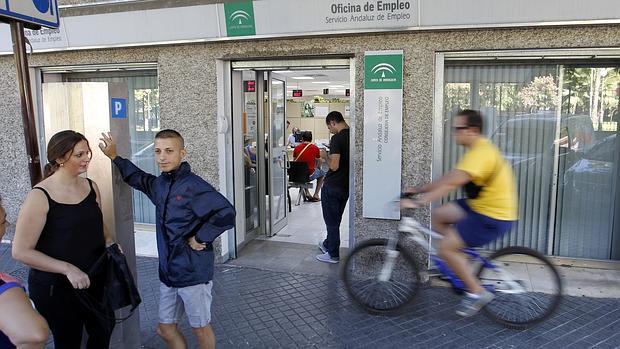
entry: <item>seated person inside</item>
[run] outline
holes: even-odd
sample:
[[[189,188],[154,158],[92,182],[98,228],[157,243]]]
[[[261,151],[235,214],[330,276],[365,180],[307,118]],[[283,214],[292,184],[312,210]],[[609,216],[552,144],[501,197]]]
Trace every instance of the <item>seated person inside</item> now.
[[[301,131],[296,127],[292,127],[292,132],[289,136],[287,142],[287,146],[294,148],[300,144],[301,144]]]
[[[294,161],[307,162],[310,179],[312,181],[316,179],[317,182],[314,193],[312,197],[307,189],[304,190],[305,200],[312,202],[316,202],[320,201],[320,192],[326,172],[321,169],[321,162],[325,160],[321,156],[321,152],[317,146],[312,143],[312,132],[308,131],[305,131],[301,133],[302,139],[302,143],[296,146],[293,152]]]
[[[243,154],[244,164],[248,173],[255,174],[256,172],[256,154],[255,149],[252,145],[251,139],[246,137],[244,140],[244,149]]]

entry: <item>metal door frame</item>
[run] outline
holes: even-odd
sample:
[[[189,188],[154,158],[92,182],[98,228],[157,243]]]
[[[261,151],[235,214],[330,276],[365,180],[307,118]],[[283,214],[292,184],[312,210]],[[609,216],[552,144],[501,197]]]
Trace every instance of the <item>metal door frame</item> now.
[[[324,58],[316,56],[279,58],[275,57],[267,59],[241,60],[237,61],[231,60],[226,61],[230,73],[246,70],[260,71],[265,72],[283,70],[310,70],[333,69],[344,69],[349,70],[351,87],[350,98],[350,111],[351,147],[350,168],[354,170],[357,159],[355,144],[356,110],[355,106],[356,96],[356,57],[351,54],[346,56]],[[235,88],[231,86],[227,93],[225,98],[232,98],[231,106],[231,120],[233,132],[233,153],[234,163],[232,173],[227,178],[237,181],[235,174],[239,173],[238,164],[241,150],[236,144],[240,141],[239,132],[239,120],[235,120],[234,113],[237,95],[229,92]],[[349,177],[350,181],[349,210],[349,245],[353,246],[355,242],[355,180],[354,171],[350,171]],[[266,222],[267,217],[262,216],[267,214],[265,199],[260,199],[259,204],[259,229],[263,229],[260,222]],[[241,243],[236,243],[236,231],[234,241],[231,246],[235,245],[235,250],[230,250],[229,257],[236,258],[237,252],[250,240],[246,239]],[[258,182],[265,181],[266,172],[264,166],[258,166]],[[264,88],[265,79],[256,77],[256,88],[257,92]],[[264,142],[257,142],[257,158],[264,153]],[[257,115],[263,113],[264,105],[257,96]],[[238,195],[238,186],[234,183],[236,207],[243,195]],[[265,185],[259,186],[259,198],[264,198],[266,194]],[[257,129],[260,136],[265,130],[262,122],[258,122]],[[258,235],[264,235],[259,230]],[[250,236],[246,231],[244,236]],[[238,217],[242,212],[238,210]],[[235,230],[241,229],[238,225]],[[226,73],[222,78],[226,79]]]
[[[274,128],[274,118],[275,112],[272,108],[273,90],[272,92],[273,80],[281,81],[283,84],[284,117],[282,122],[283,132],[283,140],[284,178],[283,196],[286,195],[287,187],[288,189],[288,182],[286,170],[287,165],[286,144],[286,131],[285,127],[286,123],[286,78],[271,71],[260,71],[267,73],[267,85],[268,95],[267,100],[269,123],[269,145],[270,149],[268,157],[269,166],[272,167],[274,159],[273,149],[272,145],[273,139],[272,131]],[[288,202],[285,196],[284,199],[284,216],[281,220],[274,224],[272,220],[273,209],[272,205],[274,201],[270,192],[269,206],[269,230],[265,232],[267,236],[274,236],[283,228],[288,224]],[[270,171],[269,181],[270,185],[270,191],[273,192],[272,180],[274,177],[273,171]]]

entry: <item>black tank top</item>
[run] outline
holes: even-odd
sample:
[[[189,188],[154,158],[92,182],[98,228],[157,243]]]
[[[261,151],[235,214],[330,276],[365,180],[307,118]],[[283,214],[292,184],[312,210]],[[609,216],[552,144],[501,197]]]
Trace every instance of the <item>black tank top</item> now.
[[[37,186],[33,188],[42,191],[47,197],[49,204],[46,222],[36,245],[35,249],[53,258],[73,264],[87,274],[90,268],[105,251],[105,239],[103,233],[103,216],[96,199],[96,193],[89,178],[90,191],[87,197],[78,204],[65,204],[54,201],[46,190]],[[30,279],[34,278],[38,281],[46,281],[50,282],[67,279],[62,275],[31,269]]]

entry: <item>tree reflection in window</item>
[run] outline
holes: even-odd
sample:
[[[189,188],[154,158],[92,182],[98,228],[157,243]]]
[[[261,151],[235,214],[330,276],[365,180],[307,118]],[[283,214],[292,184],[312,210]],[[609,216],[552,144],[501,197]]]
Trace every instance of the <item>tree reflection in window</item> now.
[[[159,106],[159,93],[158,89],[135,89],[134,91],[136,126],[136,131],[160,131]]]

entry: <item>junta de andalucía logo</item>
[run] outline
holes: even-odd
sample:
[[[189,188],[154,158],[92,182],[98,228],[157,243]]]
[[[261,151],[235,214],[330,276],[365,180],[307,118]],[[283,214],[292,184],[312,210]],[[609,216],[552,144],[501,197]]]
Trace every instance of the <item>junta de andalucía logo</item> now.
[[[392,65],[388,63],[380,63],[372,67],[371,71],[373,75],[377,75],[379,73],[381,74],[381,78],[384,79],[386,78],[386,72],[390,75],[394,75],[396,72],[396,68]],[[390,81],[394,81],[395,79],[394,80],[390,80]]]
[[[229,19],[231,23],[233,23],[237,22],[238,26],[244,24],[244,22],[248,22],[251,18],[250,14],[243,10],[237,10],[230,14]]]

